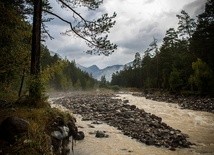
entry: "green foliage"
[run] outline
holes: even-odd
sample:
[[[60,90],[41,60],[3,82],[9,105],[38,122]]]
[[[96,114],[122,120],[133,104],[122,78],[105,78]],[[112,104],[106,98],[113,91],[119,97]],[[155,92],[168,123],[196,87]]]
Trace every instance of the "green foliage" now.
[[[107,88],[107,82],[105,76],[101,76],[101,80],[99,86],[101,88]]]
[[[43,32],[47,34],[52,40],[53,38],[48,32],[45,27],[44,22],[50,21],[50,18],[46,19],[43,17],[46,13],[59,19],[64,23],[68,24],[69,27],[70,28],[63,33],[68,35],[71,33],[77,36],[86,41],[87,45],[93,50],[89,50],[85,53],[95,54],[93,53],[99,54],[103,54],[107,56],[112,53],[117,47],[117,45],[112,43],[108,39],[108,35],[109,31],[115,24],[114,18],[117,16],[115,12],[111,17],[107,14],[103,14],[100,18],[96,19],[89,19],[89,20],[85,18],[73,8],[84,6],[91,10],[97,9],[102,2],[103,1],[89,0],[91,1],[79,0],[65,0],[67,1],[61,0],[57,1],[61,8],[66,8],[71,13],[69,20],[63,18],[59,16],[57,12],[53,12],[52,8],[50,5],[49,0],[44,1],[40,0],[34,0],[36,1],[31,1],[34,9],[33,14],[32,42],[31,59],[31,75],[36,76],[40,75],[40,71],[41,45],[42,36],[41,33],[41,28],[43,28]],[[66,76],[66,77],[62,76],[65,71],[66,67],[59,73],[55,73],[54,80],[55,87],[58,89],[65,89],[69,88],[69,83],[70,77]],[[40,92],[39,87],[30,88],[29,94],[33,97],[36,92]],[[87,83],[83,77],[81,76],[79,80],[83,89],[86,89],[86,85]],[[57,80],[60,83],[56,83]],[[29,86],[33,86],[32,84]],[[78,80],[74,79],[77,80],[73,84]]]
[[[207,63],[212,70],[213,72],[214,70],[214,51],[213,53],[214,47],[214,5],[214,1],[212,0],[208,0],[205,6],[205,12],[199,15],[198,18],[198,22],[195,33],[193,34],[191,42],[190,48],[198,58]]]
[[[142,62],[140,67],[136,69],[136,60],[140,60],[139,56],[137,53],[133,62],[135,67],[127,67],[123,70],[118,73],[113,74],[111,84],[114,85],[118,85],[122,87],[132,87],[148,89],[158,89],[171,91],[177,93],[188,92],[188,94],[196,94],[195,91],[197,90],[199,94],[214,95],[214,80],[213,76],[214,68],[214,54],[213,50],[214,40],[213,35],[214,3],[212,0],[208,0],[206,7],[205,12],[198,16],[198,21],[197,25],[195,22],[185,11],[181,11],[181,15],[177,15],[179,22],[177,31],[173,28],[168,29],[164,38],[163,39],[163,43],[158,50],[157,41],[155,38],[144,53],[144,57],[142,58]]]
[[[173,68],[172,73],[171,71],[169,81],[170,89],[174,92],[178,92],[180,90],[183,83],[182,79],[181,78],[181,74],[180,76],[181,73],[175,68]]]
[[[93,88],[95,84],[95,80],[87,73],[83,72],[79,69],[76,67],[75,62],[71,62],[65,59],[61,59],[56,53],[54,56],[51,56],[49,51],[47,47],[43,47],[41,63],[42,67],[41,81],[48,89],[52,89],[60,91],[65,91],[75,89],[79,89],[77,90],[84,89],[82,90]]]
[[[90,48],[90,50],[87,50],[86,53],[91,54],[102,54],[107,56],[114,52],[115,49],[117,49],[117,45],[110,42],[110,41],[107,34],[109,33],[111,28],[115,25],[116,21],[114,20],[116,16],[116,13],[113,13],[111,16],[106,13],[101,15],[99,18],[95,19],[88,19],[83,16],[77,11],[75,11],[79,9],[75,9],[73,8],[78,8],[83,6],[88,8],[91,12],[92,11],[96,10],[103,1],[101,0],[65,0],[58,0],[59,4],[62,8],[66,8],[70,13],[70,20],[64,19],[65,18],[59,16],[57,12],[53,12],[53,11],[50,5],[49,0],[46,0],[45,6],[43,6],[43,12],[44,12],[56,18],[60,19],[60,20],[68,25],[68,29],[64,32],[63,33],[68,35],[73,34],[82,39],[86,41],[86,43]]]
[[[141,73],[141,68],[127,67],[128,68],[123,68],[125,69],[121,71],[113,74],[112,77],[111,85],[116,85],[124,87],[135,87],[140,88],[142,84],[141,74],[142,72]]]
[[[29,56],[31,37],[31,28],[29,24],[24,19],[23,1],[10,1],[2,0],[0,3],[0,8],[1,12],[0,13],[0,93],[13,94],[18,94],[19,89],[23,72],[29,68]]]
[[[4,0],[0,2],[0,10],[1,8],[0,17],[0,74],[0,99],[12,100],[16,100],[18,98],[18,94],[23,78],[23,83],[22,88],[21,97],[27,94],[29,88],[33,95],[31,100],[38,103],[38,100],[44,99],[43,93],[44,93],[46,88],[47,89],[63,90],[63,91],[76,88],[77,89],[86,89],[93,88],[96,81],[86,73],[83,72],[79,69],[77,69],[74,62],[71,62],[61,59],[56,53],[53,57],[46,46],[41,45],[41,74],[32,76],[29,75],[30,61],[31,39],[31,25],[25,21],[25,6],[24,1],[8,1]],[[80,84],[77,86],[77,82],[79,80]]]
[[[110,86],[110,90],[111,89],[116,92],[120,90],[120,87],[117,85],[112,85],[114,86]]]
[[[164,38],[163,39],[163,43],[162,48],[168,49],[168,48],[172,49],[175,48],[176,44],[179,40],[178,41],[178,37],[177,33],[174,28],[171,28],[167,30]]]
[[[148,50],[144,52],[146,53],[145,54],[142,61],[142,70],[143,74],[142,72],[143,78],[142,76],[143,82],[144,89],[145,88],[150,88],[152,87],[151,78],[153,74],[154,65],[151,64],[153,64],[152,59]]]
[[[187,39],[192,37],[192,33],[193,34],[195,30],[196,24],[194,20],[195,19],[190,18],[190,17],[186,11],[182,10],[181,13],[181,15],[176,15],[179,20],[178,27],[178,31],[180,35],[181,36],[185,37],[186,34],[187,38],[186,36]]]
[[[209,84],[211,81],[213,77],[213,73],[212,71],[207,64],[200,59],[196,60],[198,61],[192,63],[192,68],[194,72],[190,77],[189,79],[189,83],[192,85],[194,85],[198,88],[196,89],[201,93],[203,93],[209,90],[207,89],[210,89]],[[212,87],[211,89],[213,89]]]
[[[133,66],[134,68],[138,68],[141,67],[141,57],[139,52],[138,51],[135,55],[135,58],[133,62]]]
[[[34,76],[36,75],[31,75],[28,81],[29,93],[29,97],[32,102],[32,104],[36,104],[44,99],[44,96],[43,95],[45,91],[44,85],[41,80],[41,76],[40,75]],[[33,93],[32,97],[31,95],[30,91],[31,92]]]

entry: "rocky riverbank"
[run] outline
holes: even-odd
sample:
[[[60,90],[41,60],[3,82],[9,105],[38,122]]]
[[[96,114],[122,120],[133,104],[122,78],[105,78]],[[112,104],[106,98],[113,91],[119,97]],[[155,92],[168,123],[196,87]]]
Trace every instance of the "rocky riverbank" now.
[[[133,95],[137,96],[141,96],[146,98],[147,99],[155,100],[156,101],[172,103],[176,103],[181,107],[185,109],[189,109],[193,110],[204,111],[214,113],[214,98],[203,97],[199,97],[193,96],[186,97],[179,95],[162,94],[152,93],[145,94],[143,93],[133,93]]]
[[[188,136],[184,134],[179,130],[174,129],[163,122],[161,118],[152,114],[146,112],[142,109],[138,109],[136,106],[127,104],[130,101],[126,100],[114,99],[112,94],[101,94],[97,95],[87,94],[78,94],[80,95],[71,96],[59,99],[54,102],[54,104],[58,104],[62,105],[71,110],[75,113],[83,115],[83,120],[88,120],[101,121],[105,122],[110,125],[115,127],[123,132],[123,134],[131,137],[139,141],[148,145],[153,145],[159,147],[165,147],[171,150],[175,150],[177,148],[185,148],[190,147],[191,143],[187,140]]]
[[[72,151],[68,146],[70,137],[75,140],[80,140],[84,139],[84,132],[79,131],[75,123],[75,118],[71,115],[67,113],[58,110],[58,109],[49,107],[49,103],[43,102],[43,107],[36,107],[30,106],[30,103],[25,104],[21,102],[17,103],[0,100],[0,155],[19,154],[29,154],[29,153],[34,155],[39,154],[66,154]]]

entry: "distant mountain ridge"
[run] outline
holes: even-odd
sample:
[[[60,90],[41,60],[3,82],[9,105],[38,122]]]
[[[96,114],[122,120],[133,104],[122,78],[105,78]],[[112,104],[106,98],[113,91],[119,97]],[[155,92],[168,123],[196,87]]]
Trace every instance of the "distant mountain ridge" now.
[[[86,72],[92,75],[92,77],[98,80],[100,80],[102,76],[106,76],[105,77],[107,81],[111,81],[112,75],[112,74],[120,71],[123,70],[125,65],[116,65],[108,66],[105,68],[101,69],[95,65],[93,65],[89,67],[85,67],[78,64],[76,66],[81,69],[81,70]],[[128,63],[127,62],[126,66],[131,66],[132,64],[132,62]]]

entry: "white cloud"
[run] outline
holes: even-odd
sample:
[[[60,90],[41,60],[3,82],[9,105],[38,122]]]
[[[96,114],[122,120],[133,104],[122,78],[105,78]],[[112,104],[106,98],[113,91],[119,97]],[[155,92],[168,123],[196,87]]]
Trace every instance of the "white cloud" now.
[[[76,62],[84,66],[89,66],[95,64],[102,68],[109,65],[120,64],[124,64],[129,62],[133,60],[136,52],[143,52],[147,48],[149,44],[153,39],[153,37],[157,38],[160,44],[165,34],[166,30],[172,27],[176,29],[178,21],[175,14],[180,14],[180,10],[184,9],[191,15],[189,16],[194,16],[202,11],[203,11],[205,0],[105,0],[104,2],[96,12],[88,11],[87,9],[79,10],[82,16],[92,19],[92,18],[96,18],[100,15],[105,12],[109,13],[111,16],[115,11],[117,14],[116,20],[116,24],[111,30],[109,36],[110,40],[114,43],[118,44],[118,49],[111,55],[107,57],[105,56],[88,55],[82,51],[89,49],[85,44],[85,42],[78,38],[74,35],[69,37],[60,35],[60,31],[61,32],[65,31],[68,27],[67,25],[58,20],[54,20],[54,21],[48,24],[51,33],[55,39],[51,41],[47,39],[47,44],[50,50],[57,52],[63,57],[68,56],[66,57],[72,60],[75,59]],[[53,10],[68,20],[72,16],[69,12],[60,8],[57,3],[53,3],[53,0],[52,0]]]

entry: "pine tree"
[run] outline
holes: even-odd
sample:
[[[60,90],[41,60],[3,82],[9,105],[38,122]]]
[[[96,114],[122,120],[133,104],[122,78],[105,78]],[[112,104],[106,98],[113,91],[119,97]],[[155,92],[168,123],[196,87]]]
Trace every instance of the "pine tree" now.
[[[69,21],[60,16],[56,13],[52,12],[51,7],[48,0],[44,1],[40,0],[34,0],[33,3],[34,8],[33,19],[33,28],[32,41],[31,64],[31,71],[32,79],[29,93],[30,97],[36,100],[40,100],[42,96],[42,87],[40,79],[40,60],[41,54],[40,50],[41,50],[40,46],[41,36],[42,16],[42,12],[49,14],[55,17],[68,24],[69,28],[64,34],[68,34],[72,33],[86,41],[87,45],[93,49],[86,52],[90,54],[96,53],[94,54],[103,54],[107,56],[113,52],[117,47],[116,45],[111,43],[108,39],[108,35],[103,36],[103,34],[109,33],[109,29],[115,24],[114,18],[117,16],[115,12],[111,17],[106,14],[102,15],[101,18],[94,20],[90,21],[86,19],[73,9],[78,6],[84,6],[91,10],[96,10],[103,1],[92,0],[88,1],[82,0],[74,0],[70,1],[58,0],[59,4],[64,8],[68,9],[71,13],[71,16],[73,20]],[[46,30],[45,32],[50,36],[50,35]]]
[[[195,23],[194,19],[191,18],[186,11],[182,10],[181,13],[181,15],[176,15],[179,20],[178,25],[178,31],[179,35],[187,39],[191,38],[193,33],[194,33],[196,27],[196,23]]]
[[[213,72],[214,70],[214,28],[214,1],[212,0],[208,0],[208,1],[205,6],[205,12],[199,15],[198,18],[198,22],[196,30],[194,34],[193,35],[191,42],[191,49],[195,54],[197,57],[201,59],[209,65]]]

